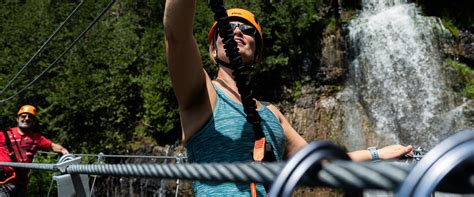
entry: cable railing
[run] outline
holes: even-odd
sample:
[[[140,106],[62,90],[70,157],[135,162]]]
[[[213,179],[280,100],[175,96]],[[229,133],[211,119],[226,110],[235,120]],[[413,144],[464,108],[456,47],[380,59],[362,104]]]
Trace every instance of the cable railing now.
[[[295,187],[299,185],[340,188],[346,191],[355,192],[361,192],[367,189],[394,191],[397,196],[428,196],[435,191],[464,194],[469,193],[474,193],[474,129],[467,129],[456,134],[443,141],[431,150],[417,162],[402,162],[392,161],[370,162],[355,162],[349,161],[345,151],[337,146],[325,141],[316,141],[309,144],[286,162],[271,162],[263,164],[235,163],[208,163],[204,164],[190,163],[181,163],[183,156],[175,156],[176,164],[170,164],[80,164],[81,157],[73,154],[62,156],[57,164],[23,163],[0,162],[0,165],[21,168],[28,168],[38,170],[46,170],[59,172],[73,180],[78,179],[84,174],[93,175],[125,177],[154,178],[230,182],[255,182],[272,185],[268,196],[290,196]],[[90,196],[89,191],[74,191],[79,195]],[[69,181],[73,184],[78,184],[82,181]],[[75,189],[80,187],[69,187]],[[156,158],[163,158],[161,155]],[[154,156],[146,156],[150,158]]]
[[[120,162],[136,162],[136,159],[140,159],[139,162],[148,162],[152,163],[159,162],[165,163],[170,162],[178,164],[185,163],[187,158],[185,154],[179,153],[173,157],[169,155],[170,146],[166,146],[166,151],[165,155],[136,155],[114,154],[105,154],[101,152],[97,154],[69,154],[68,157],[62,158],[63,161],[66,158],[72,158],[81,157],[81,163],[85,163],[104,164],[111,163],[111,162],[106,159],[126,159]],[[37,151],[33,159],[33,164],[41,157],[56,157],[59,161],[60,157],[59,153],[48,151]],[[93,194],[95,189],[96,182],[99,175],[95,175],[91,174],[92,181],[89,194]],[[160,194],[160,196],[164,196],[164,194],[167,190],[165,188],[166,184],[163,179],[160,182],[158,191]],[[179,193],[180,183],[180,179],[176,179],[175,197],[177,197]],[[55,167],[50,166],[46,166],[42,165],[39,170],[43,170],[54,171]],[[54,181],[54,176],[51,182],[47,196],[50,196]],[[118,163],[117,160],[113,160],[112,163]],[[87,159],[90,157],[95,159]]]
[[[77,154],[75,153],[71,155],[73,155],[79,157],[88,157],[107,158],[132,158],[151,159],[178,159],[178,156],[167,156],[147,155],[123,155],[105,154],[101,153],[97,154]],[[43,154],[54,155],[58,155],[58,153],[46,151],[38,151],[37,154]],[[180,156],[183,157],[185,156]]]

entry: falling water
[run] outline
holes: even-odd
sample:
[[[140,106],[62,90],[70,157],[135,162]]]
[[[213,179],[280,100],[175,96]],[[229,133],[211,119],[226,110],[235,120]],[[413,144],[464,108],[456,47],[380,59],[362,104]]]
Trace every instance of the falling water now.
[[[349,44],[353,55],[350,59],[349,68],[349,78],[347,87],[342,93],[346,111],[344,132],[348,140],[348,147],[352,149],[358,149],[373,145],[383,145],[395,143],[412,144],[429,149],[454,132],[456,126],[460,120],[458,104],[453,92],[446,82],[447,78],[443,73],[443,58],[439,44],[439,40],[449,36],[437,18],[422,16],[414,3],[410,3],[400,0],[363,0],[363,9],[359,16],[349,24]]]

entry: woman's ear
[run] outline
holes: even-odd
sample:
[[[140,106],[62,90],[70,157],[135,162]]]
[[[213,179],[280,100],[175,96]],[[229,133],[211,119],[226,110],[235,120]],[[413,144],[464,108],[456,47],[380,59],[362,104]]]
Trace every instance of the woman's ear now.
[[[212,53],[213,58],[216,59],[217,59],[217,50],[213,50]]]
[[[217,55],[217,50],[215,50],[215,48],[213,44],[212,43],[209,47],[209,52],[211,63],[214,64],[216,63]]]

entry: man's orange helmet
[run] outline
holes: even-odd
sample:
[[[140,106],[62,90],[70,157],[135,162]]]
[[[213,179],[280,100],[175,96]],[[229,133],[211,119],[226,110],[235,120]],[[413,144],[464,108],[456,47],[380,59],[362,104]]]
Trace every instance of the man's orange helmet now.
[[[30,114],[34,116],[36,116],[36,108],[34,106],[30,105],[23,105],[19,110],[17,114],[17,116],[21,114],[26,113]]]
[[[233,8],[227,10],[227,14],[230,20],[235,19],[242,20],[249,23],[250,24],[255,27],[258,33],[258,37],[255,38],[260,40],[256,43],[260,43],[259,50],[262,51],[263,47],[263,32],[261,27],[259,23],[256,19],[254,14],[247,10],[239,8]],[[215,31],[217,27],[217,22],[214,22],[214,23],[209,32],[208,36],[208,40],[210,44],[213,42],[214,36]]]

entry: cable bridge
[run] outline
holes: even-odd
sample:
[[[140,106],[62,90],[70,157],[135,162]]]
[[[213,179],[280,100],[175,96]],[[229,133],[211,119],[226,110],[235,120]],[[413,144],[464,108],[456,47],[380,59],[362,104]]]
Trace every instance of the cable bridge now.
[[[468,129],[459,132],[448,138],[436,146],[425,155],[418,155],[411,161],[351,162],[343,149],[331,143],[324,141],[316,141],[309,144],[286,162],[258,163],[209,163],[205,164],[189,163],[184,163],[185,158],[182,154],[175,156],[150,156],[110,155],[100,154],[96,155],[78,154],[63,155],[56,164],[26,163],[0,162],[0,165],[37,170],[42,170],[58,172],[60,175],[53,176],[53,180],[57,182],[59,196],[92,196],[87,175],[147,178],[178,179],[229,182],[257,182],[272,185],[268,196],[290,196],[296,186],[330,187],[343,189],[349,195],[362,194],[363,190],[371,189],[393,191],[396,196],[429,196],[436,191],[463,194],[474,194],[474,129]],[[176,164],[104,164],[100,162],[103,157],[127,157],[165,159],[176,159]],[[81,158],[86,156],[93,156],[99,158],[97,164],[80,164]]]

